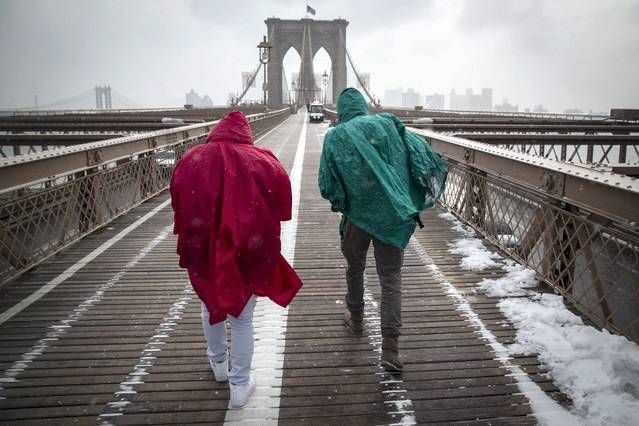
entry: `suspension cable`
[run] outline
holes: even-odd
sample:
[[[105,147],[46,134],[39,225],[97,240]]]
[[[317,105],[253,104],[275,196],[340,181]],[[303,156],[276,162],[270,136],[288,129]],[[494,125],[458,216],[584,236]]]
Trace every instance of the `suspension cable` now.
[[[355,67],[349,52],[346,48],[346,52],[348,60],[355,75],[360,85],[363,89],[370,101],[374,106],[379,107],[380,105],[378,101],[371,94],[361,78]]]
[[[251,88],[258,73],[262,67],[263,64],[260,62],[257,68],[253,74],[248,82],[242,93],[233,104],[234,105],[239,105],[246,94],[250,88]]]
[[[111,91],[112,91],[114,95],[114,99],[118,100],[122,104],[127,107],[134,108],[139,108],[143,107],[143,105],[129,98],[118,91],[115,88],[111,87]]]

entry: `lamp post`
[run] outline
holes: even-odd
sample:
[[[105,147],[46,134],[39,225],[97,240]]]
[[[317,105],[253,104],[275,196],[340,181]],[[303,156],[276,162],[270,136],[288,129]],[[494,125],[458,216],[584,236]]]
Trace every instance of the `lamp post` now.
[[[266,65],[270,59],[270,50],[273,46],[267,41],[266,36],[263,36],[263,41],[258,44],[259,56],[260,63],[264,66],[264,79],[263,86],[264,98],[264,102],[265,108],[267,101],[267,70]]]
[[[325,106],[326,102],[326,96],[328,80],[329,77],[326,71],[324,71],[324,72],[321,77],[322,77],[322,84],[324,88],[323,95],[323,100],[322,102]]]

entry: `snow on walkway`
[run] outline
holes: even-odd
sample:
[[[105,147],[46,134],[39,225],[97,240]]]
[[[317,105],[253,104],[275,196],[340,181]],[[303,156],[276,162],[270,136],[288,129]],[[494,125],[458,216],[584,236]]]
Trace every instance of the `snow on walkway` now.
[[[535,272],[488,250],[479,239],[473,238],[474,232],[467,228],[450,213],[443,213],[438,216],[452,222],[454,229],[462,233],[463,237],[451,244],[450,253],[463,255],[461,266],[472,271],[492,266],[491,262],[502,267],[507,272],[503,277],[495,279],[485,279],[478,284],[479,289],[489,296],[503,298],[498,304],[501,311],[517,328],[516,343],[506,346],[510,354],[537,354],[541,362],[547,366],[555,384],[560,390],[571,398],[574,404],[570,412],[586,425],[636,425],[639,412],[639,346],[625,338],[584,324],[581,318],[567,309],[561,296],[539,293],[528,289],[538,286]]]

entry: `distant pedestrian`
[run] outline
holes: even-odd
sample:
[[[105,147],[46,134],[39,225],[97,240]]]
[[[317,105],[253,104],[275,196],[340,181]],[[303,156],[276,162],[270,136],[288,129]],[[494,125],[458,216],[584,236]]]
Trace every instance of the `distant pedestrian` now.
[[[347,262],[346,280],[347,284],[345,326],[355,334],[363,333],[364,295],[364,272],[369,244],[373,242],[375,259],[382,292],[381,301],[382,366],[388,371],[402,371],[403,365],[399,358],[398,340],[401,326],[401,272],[404,250],[418,222],[422,227],[419,212],[432,206],[443,192],[447,174],[446,164],[425,141],[406,129],[396,117],[387,113],[370,115],[367,104],[360,92],[353,88],[347,88],[340,95],[337,107],[339,124],[326,134],[321,157],[318,181],[321,195],[331,202],[331,210],[343,213],[340,228],[342,252]]]
[[[289,178],[277,158],[268,150],[254,145],[248,122],[243,113],[236,111],[229,114],[212,129],[205,143],[190,149],[178,163],[173,173],[170,190],[175,218],[174,233],[178,235],[177,251],[180,266],[187,269],[192,286],[201,300],[201,316],[207,344],[207,353],[216,381],[230,381],[230,406],[243,407],[255,389],[256,383],[250,371],[254,348],[253,331],[253,312],[257,296],[267,296],[280,306],[287,306],[301,287],[301,280],[280,253],[280,221],[291,220],[292,198]],[[231,327],[230,374],[228,370],[227,341],[225,322],[228,318]]]

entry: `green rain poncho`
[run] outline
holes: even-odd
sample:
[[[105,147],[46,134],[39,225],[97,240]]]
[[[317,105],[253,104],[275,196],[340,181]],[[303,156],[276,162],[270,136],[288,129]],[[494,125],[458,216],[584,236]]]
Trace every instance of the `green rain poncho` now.
[[[318,181],[322,197],[330,201],[332,210],[343,214],[349,221],[383,242],[404,249],[414,231],[419,212],[432,206],[443,192],[447,174],[446,164],[422,139],[410,131],[392,114],[385,113],[370,115],[367,104],[360,92],[353,88],[347,88],[341,94],[338,101],[338,115],[340,124],[326,133],[321,157]]]

